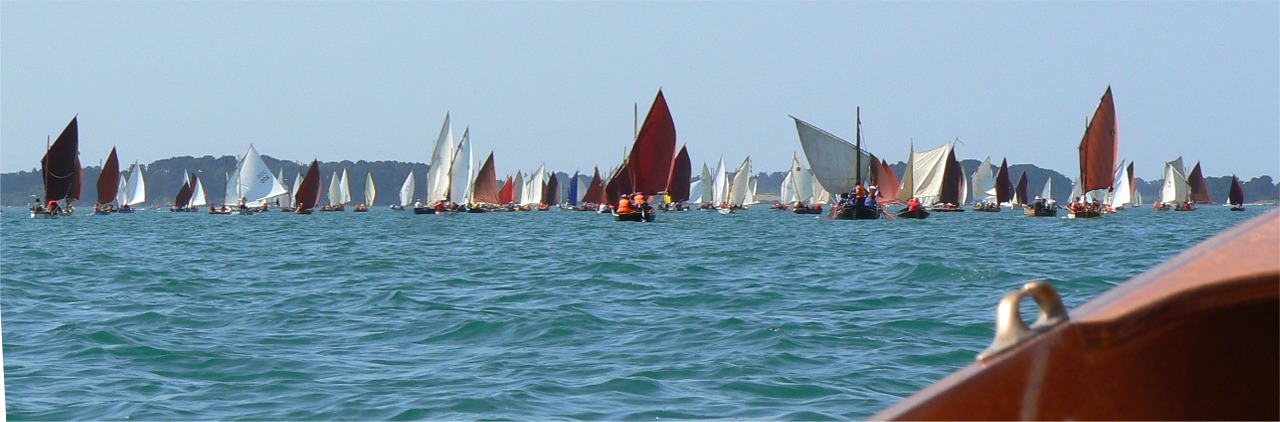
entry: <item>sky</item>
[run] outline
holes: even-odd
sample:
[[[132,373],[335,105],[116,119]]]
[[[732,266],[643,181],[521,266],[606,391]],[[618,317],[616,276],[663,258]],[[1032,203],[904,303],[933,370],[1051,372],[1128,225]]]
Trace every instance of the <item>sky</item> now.
[[[1103,92],[1111,85],[1116,105],[1121,157],[1135,162],[1137,177],[1159,180],[1163,163],[1181,155],[1189,165],[1200,160],[1206,175],[1280,176],[1280,2],[842,2],[437,2],[0,1],[0,173],[37,168],[48,137],[56,137],[72,116],[79,116],[81,162],[95,166],[116,146],[123,167],[175,156],[242,155],[251,143],[262,154],[291,161],[386,160],[426,162],[447,112],[457,138],[469,127],[477,161],[493,150],[499,176],[540,166],[566,172],[616,166],[631,143],[636,106],[642,119],[660,88],[669,103],[681,145],[686,145],[695,165],[752,158],[754,171],[783,171],[801,149],[790,114],[853,142],[856,110],[860,107],[865,149],[892,162],[905,161],[911,144],[922,150],[955,140],[958,157],[1038,165],[1073,176],[1078,172],[1078,144]]]

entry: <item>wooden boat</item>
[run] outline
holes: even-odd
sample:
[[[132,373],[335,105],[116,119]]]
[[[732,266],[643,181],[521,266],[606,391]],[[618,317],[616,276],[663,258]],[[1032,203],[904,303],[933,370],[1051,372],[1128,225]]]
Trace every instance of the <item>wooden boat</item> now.
[[[1046,205],[1042,206],[1038,206],[1039,203],[1034,203],[1024,208],[1024,215],[1028,217],[1054,217],[1057,213],[1057,208],[1051,208]]]
[[[1118,146],[1115,110],[1111,88],[1108,86],[1098,105],[1092,118],[1088,123],[1079,145],[1080,181],[1078,185],[1080,192],[1088,192],[1096,190],[1110,189],[1114,183]],[[1079,212],[1071,212],[1067,217],[1078,218],[1092,218],[1102,216],[1101,210],[1088,210]]]
[[[689,201],[691,193],[691,188],[692,166],[687,150],[687,146],[682,146],[674,158],[672,164],[670,177],[665,191],[669,199],[669,203],[676,204],[680,204]]]
[[[963,202],[961,195],[967,185],[958,161],[955,158],[953,146],[950,142],[936,148],[915,153],[913,144],[909,154],[907,166],[902,179],[902,188],[899,192],[898,199],[903,202],[908,202],[915,197],[921,204],[921,208],[927,208],[935,212],[963,212],[965,208],[955,205]]]
[[[896,213],[897,218],[918,219],[922,219],[926,218],[931,214],[923,206],[914,210],[909,211],[906,207],[900,210]]]
[[[189,181],[184,181],[179,190],[175,195],[175,198],[173,204],[170,208],[170,212],[186,212],[188,204],[192,195],[192,188]]]
[[[974,362],[873,416],[874,420],[1280,420],[1280,335],[1280,282],[1280,211],[1272,211],[1222,232],[1068,312],[1048,285],[1037,281],[1003,297],[997,309],[997,341]],[[1020,318],[1017,302],[1029,297],[1039,305],[1041,319],[1029,328]]]
[[[320,172],[318,161],[314,159],[295,191],[293,201],[294,207],[293,214],[310,214],[318,202],[321,191]]]
[[[677,136],[673,119],[662,91],[659,90],[647,115],[637,132],[630,152],[606,186],[606,193],[611,204],[615,204],[622,195],[632,193],[643,193],[650,198],[668,188],[676,155]],[[654,213],[638,209],[636,213],[614,214],[615,221],[627,221],[650,222],[654,221]]]
[[[367,212],[369,208],[373,206],[376,199],[376,187],[372,178],[371,172],[366,174],[366,179],[364,187],[364,201],[356,206],[353,210],[353,212]]]
[[[1232,182],[1229,191],[1228,200],[1228,204],[1231,205],[1230,211],[1244,211],[1244,197],[1242,188],[1237,177],[1233,173]]]
[[[1198,204],[1203,204],[1212,203],[1201,169],[1201,163],[1197,162],[1187,177],[1187,182],[1190,192],[1190,202]]]
[[[73,214],[75,209],[69,203],[78,199],[81,191],[82,168],[78,156],[78,128],[77,117],[73,117],[55,141],[47,147],[46,153],[41,159],[41,174],[44,187],[43,201],[32,204],[30,208],[32,218],[39,216],[49,217]]]
[[[980,202],[972,205],[971,209],[976,212],[1001,212],[1001,208],[998,204],[994,204],[985,202]]]
[[[795,214],[800,214],[804,215],[813,214],[823,214],[824,210],[821,206],[822,205],[812,206],[801,204],[798,206],[793,206],[791,211]],[[851,218],[843,218],[846,219],[853,219]]]
[[[402,211],[413,203],[413,196],[416,189],[413,170],[412,169],[401,186],[399,193],[399,203],[391,205],[391,210]]]
[[[238,204],[232,209],[233,213],[246,215],[252,213],[252,208],[237,206],[241,204],[259,204],[271,198],[286,194],[288,190],[267,167],[260,155],[251,143],[246,153],[239,159],[235,170],[229,175],[224,204]]]
[[[447,113],[438,136],[435,142],[431,158],[428,163],[429,167],[426,178],[426,191],[420,206],[414,206],[415,215],[435,214],[436,210],[431,206],[440,201],[447,201],[451,187],[451,169],[453,161],[454,149],[453,135],[450,120],[450,115]]]
[[[850,143],[829,132],[821,129],[793,116],[802,148],[805,152],[813,175],[821,189],[827,192],[842,194],[853,191],[858,186],[864,186],[863,174],[873,178],[872,163],[878,163],[871,155],[861,148],[860,107],[855,109],[855,143]],[[829,219],[849,220],[878,219],[881,215],[878,209],[859,204],[851,205],[847,204],[827,215]],[[814,187],[815,195],[818,188]]]
[[[120,185],[120,179],[119,164],[116,149],[117,148],[113,147],[106,161],[103,165],[100,174],[96,183],[97,191],[97,200],[94,215],[107,215],[111,212],[106,210],[114,200],[116,201]]]
[[[486,207],[495,207],[501,203],[500,192],[497,184],[496,171],[494,163],[494,155],[492,151],[481,166],[479,171],[472,186],[471,197],[466,211],[472,213],[487,212]]]
[[[1030,203],[1029,196],[1029,189],[1027,175],[1025,170],[1020,177],[1018,183],[1015,185],[1013,199],[1012,203],[1015,208],[1020,207],[1024,207]]]
[[[134,212],[133,207],[141,204],[146,201],[146,183],[140,166],[136,161],[128,179],[122,179],[122,182],[125,186],[120,194],[124,199],[121,203],[120,213],[130,213]]]

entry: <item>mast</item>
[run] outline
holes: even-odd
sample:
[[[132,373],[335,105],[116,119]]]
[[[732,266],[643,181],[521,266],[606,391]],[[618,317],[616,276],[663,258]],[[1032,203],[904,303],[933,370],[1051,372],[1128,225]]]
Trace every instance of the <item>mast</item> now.
[[[856,143],[855,164],[855,185],[862,185],[861,172],[861,146],[860,141],[861,137],[860,122],[860,107],[856,107],[856,130],[855,139]]]

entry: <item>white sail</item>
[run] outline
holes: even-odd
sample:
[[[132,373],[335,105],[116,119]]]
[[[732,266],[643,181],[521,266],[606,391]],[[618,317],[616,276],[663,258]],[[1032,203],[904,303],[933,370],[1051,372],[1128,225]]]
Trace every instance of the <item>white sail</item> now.
[[[911,144],[909,152],[908,158],[900,184],[900,188],[896,198],[904,203],[908,202],[911,198],[915,196],[914,190],[915,182],[914,170],[915,166],[915,156],[913,144]]]
[[[542,199],[544,185],[547,179],[545,168],[545,164],[541,164],[537,170],[530,174],[529,178],[525,182],[525,186],[521,204],[528,205],[538,204]]]
[[[1068,199],[1069,202],[1073,202],[1080,198],[1082,193],[1080,189],[1080,178],[1078,177],[1073,181],[1072,190]]]
[[[295,179],[290,190],[291,194],[287,196],[288,200],[289,206],[292,207],[301,183],[303,176],[299,167],[297,174],[295,175]]]
[[[1046,201],[1052,198],[1052,177],[1049,177],[1046,181],[1045,185],[1040,196],[1046,200]]]
[[[234,177],[229,180],[235,185],[227,190],[233,194],[233,200],[238,201],[241,197],[248,203],[256,203],[265,199],[285,194],[285,189],[276,179],[275,175],[270,172],[262,158],[251,143],[247,152],[241,159],[237,166]]]
[[[291,190],[284,176],[284,170],[283,166],[278,170],[277,179],[281,186],[285,188],[285,192],[279,200],[281,207],[290,208],[292,207],[292,203],[296,190],[296,186]]]
[[[794,192],[794,201],[799,201],[810,205],[813,201],[815,180],[811,171],[802,166],[797,156],[793,152],[793,159],[790,170],[792,189]]]
[[[411,170],[403,184],[399,192],[400,205],[408,207],[413,205],[413,196],[415,189],[414,172]]]
[[[450,190],[449,197],[451,203],[470,203],[472,179],[474,176],[472,148],[469,139],[469,128],[467,128],[457,146],[450,168]]]
[[[342,180],[342,176],[338,176],[338,171],[334,171],[333,178],[329,178],[329,205],[339,205],[342,201],[342,188],[338,187],[339,180]]]
[[[368,207],[372,207],[376,198],[376,188],[374,182],[372,178],[371,172],[366,173],[366,179],[364,187],[364,204]]]
[[[512,182],[512,193],[513,195],[512,202],[516,204],[523,205],[525,204],[524,200],[525,186],[521,172],[517,171],[514,179]]]
[[[962,176],[960,179],[961,186],[959,192],[960,196],[959,200],[959,204],[967,203],[969,190],[968,185],[967,178]]]
[[[429,168],[426,181],[427,191],[425,198],[426,205],[430,206],[436,202],[447,199],[451,186],[450,175],[450,168],[453,160],[454,144],[449,115],[447,113],[440,133],[434,145],[432,157],[429,163]]]
[[[127,197],[126,204],[131,206],[141,204],[146,201],[146,183],[140,167],[136,162],[129,178],[128,192]]]
[[[206,197],[206,194],[201,181],[198,177],[194,177],[193,190],[192,188],[193,193],[189,203],[190,206],[197,207],[208,205]]]
[[[717,206],[727,202],[729,198],[729,182],[726,167],[723,156],[722,156],[714,173],[712,203]]]
[[[342,204],[350,203],[352,200],[351,196],[347,169],[344,167],[339,184],[340,200]]]
[[[1161,194],[1161,202],[1166,204],[1177,203],[1187,200],[1190,190],[1186,180],[1185,170],[1181,155],[1174,160],[1167,162],[1164,171],[1164,179]]]
[[[756,199],[756,193],[758,186],[758,176],[751,176],[749,179],[747,192],[743,200],[743,205],[745,206],[752,205],[758,203]]]
[[[915,196],[923,206],[930,206],[939,201],[943,185],[945,169],[952,146],[949,142],[939,147],[917,153],[913,152],[909,161],[913,161],[910,167],[911,173],[909,178],[904,175],[904,189],[909,191],[908,197]],[[913,185],[908,190],[905,184],[909,179]]]
[[[785,175],[780,188],[780,203],[787,204],[794,203],[796,200],[796,195],[793,186],[793,182],[792,178],[793,172],[787,172]]]
[[[972,196],[975,201],[984,200],[994,203],[995,199],[990,197],[994,196],[995,180],[993,168],[990,162],[990,157],[987,156],[972,176],[972,182],[970,185],[972,188]]]
[[[117,204],[122,205],[127,204],[128,196],[128,179],[127,174],[125,177],[121,177],[119,181],[117,193],[115,200]]]
[[[702,168],[702,171],[699,179],[700,185],[699,187],[701,191],[698,201],[692,203],[700,204],[706,202],[713,202],[714,200],[713,181],[712,174],[704,161]]]
[[[699,179],[691,182],[690,185],[691,198],[689,199],[688,203],[693,204],[700,204],[703,202],[702,189],[703,181],[706,179]]]
[[[801,144],[809,164],[810,169],[821,185],[827,192],[849,192],[859,181],[855,180],[858,170],[855,165],[859,159],[859,152],[854,145],[830,133],[815,127],[791,115],[795,121]],[[863,168],[861,173],[864,178],[870,177],[871,157],[865,151],[861,151],[860,161]]]
[[[821,187],[816,178],[814,178],[811,184],[813,193],[813,198],[811,203],[826,203],[830,202],[831,198],[831,194]]]
[[[1122,207],[1130,205],[1133,201],[1130,192],[1132,188],[1129,183],[1130,175],[1122,161],[1122,169],[1121,173],[1117,178],[1116,186],[1112,193],[1110,203],[1114,209],[1118,209]]]
[[[728,204],[740,206],[744,205],[750,189],[750,175],[751,171],[750,158],[749,155],[738,168],[732,180],[729,184]]]

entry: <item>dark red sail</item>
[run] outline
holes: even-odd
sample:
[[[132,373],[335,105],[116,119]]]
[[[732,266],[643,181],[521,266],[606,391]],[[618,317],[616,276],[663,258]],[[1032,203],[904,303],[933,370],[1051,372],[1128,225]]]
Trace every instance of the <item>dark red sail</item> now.
[[[687,151],[687,147],[682,147],[676,156],[673,164],[669,181],[666,191],[670,197],[670,201],[675,203],[688,201],[690,194],[690,186],[692,174],[691,162]]]
[[[629,189],[632,191],[620,193],[642,192],[648,194],[655,194],[667,188],[676,147],[676,133],[673,120],[662,92],[660,89],[637,135],[628,159],[630,186],[620,186],[624,190]]]
[[[64,199],[75,200],[79,199],[82,171],[78,155],[78,130],[77,117],[73,118],[49,148],[42,160],[42,176],[45,186],[45,202]]]
[[[877,168],[874,173],[878,190],[876,201],[885,204],[900,202],[896,197],[900,189],[901,184],[891,168],[884,159],[880,159],[877,164]]]
[[[1118,154],[1118,148],[1117,125],[1114,105],[1110,86],[1108,86],[1092,118],[1087,125],[1086,130],[1079,145],[1079,155],[1081,186],[1081,192],[1111,188],[1114,183],[1114,171]]]
[[[583,203],[593,203],[598,204],[606,202],[604,191],[604,184],[601,178],[597,167],[594,171],[594,173],[583,199]]]
[[[1002,161],[1001,165],[996,175],[995,184],[997,203],[1004,203],[1009,202],[1013,199],[1014,187],[1010,179],[1007,163],[1007,159]]]
[[[493,159],[494,157],[492,150],[481,167],[473,185],[473,196],[472,201],[475,203],[484,203],[497,204],[501,203],[499,193]]]
[[[632,186],[632,181],[630,175],[629,166],[629,162],[624,162],[620,168],[616,170],[605,186],[606,202],[615,206],[622,195],[633,193],[631,192],[626,192],[628,186]]]
[[[320,171],[318,161],[313,159],[310,167],[300,183],[294,198],[295,212],[298,213],[313,209],[317,205],[320,195]]]
[[[97,182],[97,192],[98,204],[106,204],[115,200],[118,192],[120,175],[119,166],[116,149],[113,147],[102,169]]]
[[[964,181],[963,171],[955,157],[954,148],[948,154],[947,161],[944,168],[944,172],[939,202],[960,205],[960,199],[961,187]]]
[[[1134,163],[1130,161],[1127,168],[1126,175],[1128,182],[1129,191],[1128,193],[1131,200],[1134,198],[1134,193],[1136,189],[1136,183],[1134,173]]]
[[[559,199],[559,189],[558,178],[553,171],[550,175],[549,181],[544,185],[543,196],[541,199],[541,204],[552,205],[557,204]]]
[[[1028,180],[1025,170],[1020,177],[1018,182],[1015,188],[1014,203],[1017,204],[1027,205],[1029,203],[1028,198],[1029,191]]]
[[[189,182],[184,181],[184,182],[180,189],[176,194],[173,206],[176,208],[183,208],[187,206],[193,194],[192,188]]]
[[[1190,187],[1191,200],[1197,203],[1211,203],[1212,201],[1209,195],[1201,169],[1198,161],[1189,175],[1187,181]]]
[[[1228,198],[1230,205],[1243,205],[1243,191],[1238,179],[1235,175],[1233,175]]]
[[[514,197],[513,182],[512,177],[509,175],[507,179],[499,191],[499,200],[498,204],[507,204],[513,202]]]

